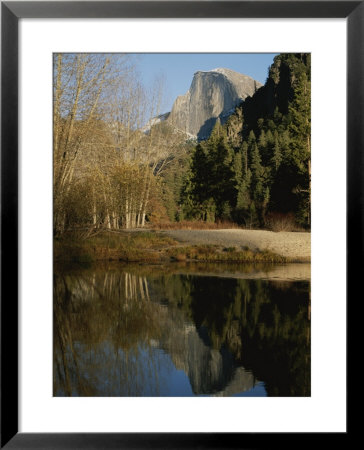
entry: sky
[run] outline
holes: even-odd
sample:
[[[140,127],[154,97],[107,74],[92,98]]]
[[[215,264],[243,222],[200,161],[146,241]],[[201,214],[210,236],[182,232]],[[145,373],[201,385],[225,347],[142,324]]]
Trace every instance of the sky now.
[[[139,54],[135,55],[136,66],[143,83],[147,88],[152,86],[155,80],[160,77],[163,81],[164,93],[163,105],[161,111],[161,113],[171,111],[173,103],[177,96],[185,94],[188,90],[192,81],[194,73],[200,70],[205,71],[211,70],[217,68],[228,68],[247,75],[264,84],[268,74],[268,68],[272,64],[275,54],[252,54],[224,53],[216,54],[212,53],[176,54],[171,54],[163,53],[150,54]]]

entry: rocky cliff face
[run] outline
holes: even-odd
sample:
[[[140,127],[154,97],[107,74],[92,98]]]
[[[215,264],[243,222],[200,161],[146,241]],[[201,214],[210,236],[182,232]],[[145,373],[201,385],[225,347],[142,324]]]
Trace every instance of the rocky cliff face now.
[[[246,97],[251,96],[262,86],[259,82],[247,76],[225,68],[218,68],[207,72],[199,71],[195,73],[189,90],[186,94],[178,97],[174,103],[172,110],[167,120],[178,129],[186,133],[199,139],[205,139],[209,136],[214,125],[219,118],[222,124],[233,111],[235,107],[243,101]]]

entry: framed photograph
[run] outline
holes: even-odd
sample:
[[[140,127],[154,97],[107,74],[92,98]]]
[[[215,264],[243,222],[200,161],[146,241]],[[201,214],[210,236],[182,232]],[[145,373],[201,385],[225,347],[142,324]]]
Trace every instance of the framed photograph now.
[[[1,446],[7,448],[193,448],[262,447],[271,439],[309,439],[313,432],[348,436],[347,385],[347,304],[362,270],[363,193],[363,3],[359,2],[190,1],[44,2],[1,2],[1,208]]]

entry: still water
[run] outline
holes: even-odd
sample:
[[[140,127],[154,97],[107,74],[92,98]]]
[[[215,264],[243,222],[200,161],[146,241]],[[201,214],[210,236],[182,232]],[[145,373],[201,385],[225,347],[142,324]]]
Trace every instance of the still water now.
[[[297,265],[261,267],[190,264],[181,265],[171,264],[163,266],[116,265],[94,268],[54,268],[54,396],[310,396],[310,293],[309,266]]]

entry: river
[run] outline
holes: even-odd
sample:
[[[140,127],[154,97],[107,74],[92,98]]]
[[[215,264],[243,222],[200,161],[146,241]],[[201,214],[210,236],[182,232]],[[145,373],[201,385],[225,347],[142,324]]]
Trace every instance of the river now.
[[[255,266],[215,264],[171,263],[166,265],[108,264],[88,268],[72,267],[54,267],[54,371],[53,390],[54,396],[241,396],[310,396],[310,264]]]

